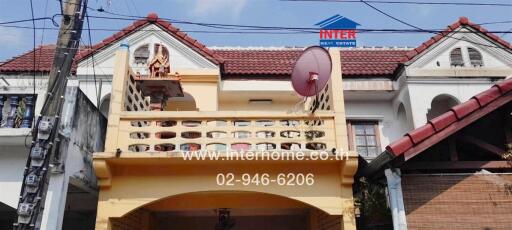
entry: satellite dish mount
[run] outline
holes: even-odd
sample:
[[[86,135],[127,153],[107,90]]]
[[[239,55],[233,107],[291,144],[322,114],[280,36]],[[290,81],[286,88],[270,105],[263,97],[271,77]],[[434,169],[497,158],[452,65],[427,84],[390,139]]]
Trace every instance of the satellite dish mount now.
[[[316,98],[313,104],[312,113],[314,113],[320,104],[318,96],[320,92],[326,85],[331,76],[332,64],[331,58],[327,50],[318,46],[313,46],[305,49],[301,56],[297,60],[293,69],[291,78],[292,80],[292,85],[295,91],[300,95],[306,97],[315,96]]]

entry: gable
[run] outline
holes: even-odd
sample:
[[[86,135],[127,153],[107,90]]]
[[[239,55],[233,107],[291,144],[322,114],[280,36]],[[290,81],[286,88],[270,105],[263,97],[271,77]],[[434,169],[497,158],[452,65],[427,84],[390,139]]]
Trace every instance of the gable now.
[[[503,77],[512,74],[512,45],[479,25],[471,22],[465,17],[461,17],[458,21],[451,25],[444,31],[428,40],[415,49],[408,52],[404,61],[405,70],[408,76],[472,76],[481,77],[484,72],[486,77]],[[463,66],[457,65],[453,67],[450,58],[450,52],[457,48],[461,48]],[[483,65],[473,65],[470,60],[468,49],[476,50],[482,57]]]
[[[491,40],[479,34],[473,33],[474,31],[467,27],[460,27],[433,46],[409,62],[408,64],[410,68],[441,69],[451,68],[450,59],[450,52],[456,48],[461,48],[464,60],[467,64],[469,62],[467,48],[472,48],[481,53],[483,60],[483,64],[482,68],[512,68],[512,54],[508,48],[508,50],[491,41]],[[469,64],[465,67],[470,67]]]
[[[95,66],[97,74],[112,75],[113,73],[115,53],[122,42],[130,44],[130,64],[135,72],[139,71],[144,75],[147,70],[147,65],[140,65],[138,66],[134,64],[134,53],[136,49],[144,45],[150,45],[150,52],[154,54],[153,45],[157,44],[161,44],[169,51],[169,59],[171,72],[182,70],[215,69],[219,69],[217,65],[189,46],[168,33],[158,26],[153,24],[149,24],[142,27],[120,40],[112,42],[108,46],[101,49],[94,54]],[[77,67],[77,75],[84,75],[92,73],[92,56],[78,60]]]

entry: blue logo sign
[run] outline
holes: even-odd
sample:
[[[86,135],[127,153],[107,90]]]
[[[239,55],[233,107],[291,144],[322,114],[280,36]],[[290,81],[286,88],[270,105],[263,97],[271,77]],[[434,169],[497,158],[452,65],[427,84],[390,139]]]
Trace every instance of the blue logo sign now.
[[[320,46],[325,47],[356,47],[356,28],[359,24],[345,17],[339,15],[335,15],[314,25],[321,27],[319,34],[320,40]]]

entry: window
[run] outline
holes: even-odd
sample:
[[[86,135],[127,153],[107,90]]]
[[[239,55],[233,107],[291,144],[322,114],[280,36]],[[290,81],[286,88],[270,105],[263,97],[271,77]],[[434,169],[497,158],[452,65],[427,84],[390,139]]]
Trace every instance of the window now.
[[[142,46],[141,46],[134,51],[134,63],[137,64],[147,64],[150,54],[149,49],[149,45],[144,45]]]
[[[380,152],[380,146],[378,123],[377,121],[348,121],[348,132],[350,144],[349,149],[357,151],[359,155],[365,158],[375,158]]]
[[[470,62],[472,66],[482,66],[483,64],[482,56],[480,52],[474,48],[469,48],[468,46],[468,53]]]
[[[464,61],[463,59],[462,52],[461,48],[454,48],[450,53],[450,60],[451,66],[464,66]]]

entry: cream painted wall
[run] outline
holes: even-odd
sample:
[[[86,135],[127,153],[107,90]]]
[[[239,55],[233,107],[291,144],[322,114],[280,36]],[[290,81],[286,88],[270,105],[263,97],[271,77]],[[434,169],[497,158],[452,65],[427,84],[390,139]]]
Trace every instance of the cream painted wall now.
[[[262,110],[269,111],[292,111],[295,107],[298,101],[280,101],[274,100],[270,103],[250,103],[249,100],[243,100],[238,101],[219,101],[219,110],[224,111],[222,110],[229,111],[264,111]]]
[[[218,88],[216,82],[183,82],[182,85],[183,91],[190,94],[194,99],[197,107],[199,111],[218,111]]]

